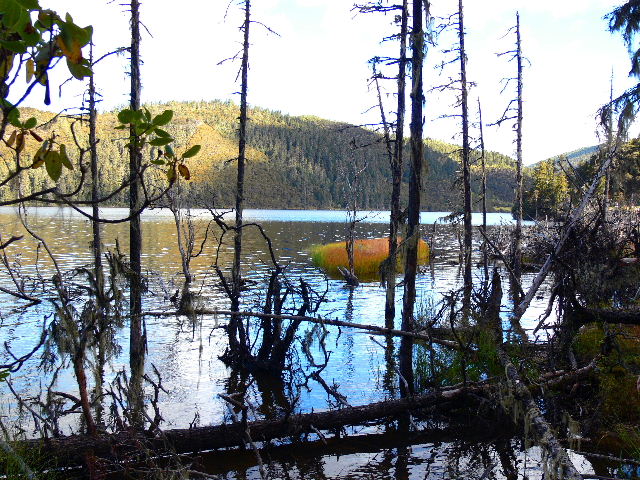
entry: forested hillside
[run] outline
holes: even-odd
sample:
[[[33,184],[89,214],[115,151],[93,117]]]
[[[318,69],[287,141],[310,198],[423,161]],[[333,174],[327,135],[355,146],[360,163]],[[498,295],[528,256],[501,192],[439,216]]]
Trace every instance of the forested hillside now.
[[[606,149],[598,150],[598,146],[592,146],[566,153],[537,163],[529,167],[526,191],[524,197],[524,215],[529,218],[560,217],[567,214],[569,207],[578,203],[606,157]],[[637,194],[640,187],[639,142],[637,138],[622,144],[617,151],[613,165],[609,170],[609,178],[608,197],[611,205],[637,207],[640,200]],[[604,194],[606,182],[603,178],[598,192]]]
[[[357,195],[359,208],[387,209],[390,193],[390,177],[386,149],[379,135],[370,130],[312,117],[295,117],[254,107],[250,112],[248,136],[248,162],[245,183],[246,206],[250,208],[344,208],[351,191]],[[228,101],[170,103],[147,106],[155,114],[169,108],[174,111],[174,118],[168,131],[175,139],[179,152],[195,144],[203,145],[199,155],[189,160],[192,180],[185,190],[188,203],[194,206],[230,207],[234,204],[236,167],[238,106]],[[459,204],[457,145],[427,139],[425,152],[428,168],[425,177],[423,208],[427,210],[456,210]],[[98,148],[103,193],[113,190],[127,175],[126,140],[122,130],[113,129],[118,124],[115,112],[100,114],[98,121]],[[513,202],[514,162],[508,157],[490,151],[487,156],[488,186],[488,205],[491,210],[509,208]],[[73,122],[79,145],[88,148],[87,125],[77,119],[24,108],[22,117],[36,116],[40,125],[36,131],[45,139],[55,134],[60,142],[67,145],[69,156],[77,159],[80,149],[72,149],[73,141],[70,127]],[[44,169],[34,169],[21,187],[26,194],[51,182]],[[62,189],[70,189],[80,172],[65,170],[58,185]],[[473,169],[474,208],[479,210],[480,170],[477,164]],[[40,144],[29,137],[23,155],[33,155]],[[112,199],[114,204],[125,204],[126,190]],[[154,158],[155,152],[147,150],[146,159]],[[363,172],[354,180],[355,171]]]

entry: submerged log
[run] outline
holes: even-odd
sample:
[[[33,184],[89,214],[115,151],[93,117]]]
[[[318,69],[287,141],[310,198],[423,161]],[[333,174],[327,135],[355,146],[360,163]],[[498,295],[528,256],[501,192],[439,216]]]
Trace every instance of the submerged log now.
[[[470,402],[474,399],[467,394],[477,395],[487,390],[485,386],[471,386],[400,399],[395,399],[359,406],[317,413],[289,415],[280,419],[249,422],[245,425],[241,422],[221,425],[167,430],[156,436],[147,436],[141,433],[128,431],[93,437],[85,435],[75,435],[66,437],[18,442],[20,448],[34,449],[54,459],[57,467],[82,465],[87,451],[92,451],[97,458],[116,460],[133,457],[142,450],[150,451],[155,454],[169,451],[177,454],[197,452],[243,445],[247,427],[254,441],[263,441],[315,433],[320,430],[334,429],[350,425],[357,425],[392,417],[412,411],[433,407],[454,401]]]
[[[630,325],[640,325],[640,309],[593,308],[586,308],[579,305],[576,300],[573,304],[570,311],[571,319],[576,325],[581,326],[590,323],[606,323]]]

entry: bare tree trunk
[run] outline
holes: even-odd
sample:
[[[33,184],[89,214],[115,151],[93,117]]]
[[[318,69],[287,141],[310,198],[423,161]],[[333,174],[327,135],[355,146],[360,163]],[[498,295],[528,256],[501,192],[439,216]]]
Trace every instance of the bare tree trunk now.
[[[131,265],[130,298],[130,366],[131,374],[129,390],[129,400],[134,426],[141,428],[144,423],[143,413],[144,403],[142,382],[144,373],[145,341],[142,322],[142,277],[141,268],[142,236],[140,216],[136,215],[130,220],[130,261]],[[131,46],[130,50],[131,60],[131,87],[130,108],[135,111],[140,109],[141,86],[140,65],[140,29],[139,0],[131,0]],[[133,125],[130,131],[130,176],[131,182],[129,200],[130,213],[138,210],[140,203],[140,174],[142,159],[142,154],[138,136]]]
[[[421,176],[423,165],[424,146],[423,141],[423,67],[425,43],[423,24],[423,0],[413,0],[412,58],[411,122],[411,161],[409,193],[407,236],[406,241],[407,245],[405,265],[403,308],[401,329],[405,331],[414,331],[414,313],[416,293],[415,287],[417,268],[418,244],[420,233],[420,208],[422,183]],[[412,359],[413,345],[413,339],[404,336],[400,344],[399,356],[400,384],[400,391],[402,396],[414,395],[414,380]],[[424,2],[427,17],[430,6],[429,2]]]
[[[248,87],[249,45],[250,15],[250,0],[245,0],[244,4],[245,16],[243,27],[243,53],[241,67],[241,97],[239,127],[239,148],[237,172],[236,199],[235,210],[236,210],[234,245],[234,260],[232,270],[232,288],[231,311],[239,311],[242,280],[241,271],[242,237],[244,190],[244,183],[246,152],[247,100]],[[232,356],[239,354],[243,358],[249,354],[245,330],[240,317],[233,316],[228,326],[229,344]]]
[[[602,205],[603,215],[605,222],[608,221],[609,213],[609,204],[610,182],[610,170],[607,170],[605,177],[605,188]],[[613,109],[610,109],[609,118],[607,124],[607,147],[609,151],[613,148]],[[609,104],[613,105],[613,69],[612,71],[610,82],[610,100]]]
[[[463,309],[468,312],[470,304],[472,285],[472,263],[471,259],[472,247],[471,198],[470,159],[468,103],[468,89],[466,71],[466,60],[464,23],[463,8],[463,1],[459,0],[458,36],[459,40],[461,92],[462,126],[462,135],[463,139],[462,152],[463,194],[463,200],[464,248],[463,252],[464,258],[464,286]]]
[[[86,341],[81,340],[73,357],[73,366],[79,389],[80,402],[83,415],[89,435],[97,435],[97,430],[96,425],[91,411],[86,374],[84,369],[85,357]],[[85,332],[81,336],[86,337]]]
[[[523,206],[523,183],[522,166],[523,162],[522,147],[523,100],[522,94],[523,86],[522,74],[523,72],[520,29],[519,13],[517,11],[516,18],[516,50],[517,72],[517,112],[516,135],[516,224],[514,235],[514,249],[513,270],[517,280],[520,282],[522,266],[522,228]]]
[[[483,129],[482,113],[480,99],[478,98],[479,127],[480,133],[480,144],[481,152],[480,156],[482,175],[482,227],[481,227],[483,239],[483,244],[482,248],[483,256],[483,266],[485,283],[488,283],[489,278],[488,265],[488,252],[486,239],[487,223],[487,202],[486,204],[487,186],[485,148]]]
[[[385,324],[389,328],[394,328],[395,308],[395,296],[397,265],[397,241],[402,215],[400,204],[400,195],[402,179],[403,150],[404,146],[404,127],[406,103],[406,71],[407,57],[406,53],[407,47],[406,43],[408,28],[408,0],[403,0],[401,19],[399,67],[397,80],[398,88],[396,128],[393,156],[391,160],[392,186],[390,213],[389,254],[389,270],[386,276]]]
[[[360,284],[355,272],[355,254],[354,250],[355,238],[355,229],[357,222],[357,201],[356,197],[357,193],[358,179],[359,174],[356,172],[353,182],[350,194],[351,198],[351,205],[347,217],[346,238],[345,245],[348,262],[348,271],[339,268],[349,286],[355,287]]]
[[[100,215],[98,204],[99,194],[99,179],[97,145],[97,126],[96,93],[94,77],[92,74],[89,78],[89,140],[90,156],[92,215],[92,250],[93,254],[96,295],[96,342],[97,346],[95,384],[94,394],[96,398],[102,398],[102,388],[104,377],[104,368],[106,361],[106,355],[104,341],[104,334],[107,327],[106,322],[106,317],[108,306],[105,296],[104,275],[102,260],[101,232]],[[96,408],[96,417],[98,422],[102,422],[102,402],[98,400]],[[90,61],[93,66],[93,42],[90,47]]]

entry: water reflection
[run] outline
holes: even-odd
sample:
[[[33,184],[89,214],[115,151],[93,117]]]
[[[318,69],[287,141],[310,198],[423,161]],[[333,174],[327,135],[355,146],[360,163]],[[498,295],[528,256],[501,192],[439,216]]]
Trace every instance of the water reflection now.
[[[226,346],[226,336],[219,326],[225,320],[209,316],[197,320],[167,316],[146,317],[149,345],[147,368],[156,365],[169,392],[160,397],[167,428],[189,426],[197,411],[201,425],[219,423],[228,409],[217,396],[234,390],[242,384],[219,360]],[[318,313],[326,317],[384,326],[385,291],[376,283],[364,283],[357,289],[345,289],[342,281],[328,279],[311,264],[308,250],[312,245],[342,240],[344,214],[340,212],[247,211],[246,218],[260,220],[291,280],[295,283],[300,276],[318,291],[328,290],[327,299]],[[321,374],[328,384],[337,383],[350,404],[359,405],[394,396],[396,390],[394,341],[381,336],[371,339],[369,333],[330,327],[325,341],[332,359]],[[149,291],[144,300],[145,311],[174,308],[169,299],[182,283],[173,217],[162,212],[153,211],[143,216],[143,268],[149,275]],[[29,211],[29,221],[47,242],[64,269],[69,270],[90,264],[91,226],[86,219],[66,209],[39,209]],[[427,228],[435,256],[433,263],[421,272],[417,281],[418,297],[425,306],[461,284],[457,241],[448,225],[439,225],[437,229]],[[294,408],[303,411],[327,409],[327,393],[314,382],[309,382],[310,390],[287,391],[251,381],[245,394],[264,416],[278,415],[278,411]],[[8,315],[12,308],[21,306],[15,298],[3,295],[0,341],[6,341],[17,356],[32,348],[50,309],[47,303],[18,314]],[[232,259],[232,246],[224,243],[219,249],[213,237],[201,256],[193,259],[194,287],[209,308],[226,308],[227,300],[212,269],[218,251],[217,264],[228,274]],[[243,303],[249,309],[260,305],[269,273],[270,261],[266,244],[257,230],[249,228],[245,234],[244,272],[256,287],[244,294]],[[54,270],[35,242],[25,237],[6,252],[25,273],[50,277]],[[41,378],[37,362],[31,362],[13,378],[20,390],[34,392],[50,379]],[[117,335],[121,353],[112,359],[104,374],[107,383],[128,364],[128,331],[125,327]],[[128,247],[127,225],[107,224],[104,229],[104,247],[113,250],[117,244],[124,253]],[[379,213],[358,224],[358,238],[384,237],[387,228],[386,217]],[[0,210],[1,235],[21,234],[22,229],[10,209]],[[56,379],[56,389],[73,393],[76,388],[71,371],[63,370]],[[540,298],[522,321],[523,328],[532,328],[546,305]],[[315,368],[298,352],[299,371],[290,375],[307,375]],[[124,212],[117,209],[102,209],[106,219],[122,216]],[[203,229],[209,219],[202,211],[197,226]],[[430,224],[442,214],[425,214],[425,221]],[[506,215],[494,215],[491,219],[496,223],[505,222]],[[10,281],[5,272],[0,272],[0,285]],[[473,274],[478,283],[483,275],[480,266]],[[522,277],[525,288],[533,276],[529,274]],[[395,311],[401,312],[401,294]],[[505,296],[504,304],[512,302]]]

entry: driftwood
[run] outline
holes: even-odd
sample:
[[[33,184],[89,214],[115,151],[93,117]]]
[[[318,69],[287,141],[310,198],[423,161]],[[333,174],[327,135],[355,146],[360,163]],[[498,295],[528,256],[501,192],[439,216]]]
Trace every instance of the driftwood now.
[[[516,402],[520,402],[525,413],[524,417],[525,431],[528,426],[534,437],[536,442],[543,450],[546,456],[547,467],[551,469],[551,478],[557,478],[565,480],[582,480],[583,478],[572,463],[566,451],[555,436],[551,427],[544,418],[525,382],[523,381],[504,348],[503,341],[503,335],[499,313],[499,307],[502,294],[500,277],[496,269],[494,270],[490,300],[492,305],[487,312],[492,316],[491,320],[495,327],[496,349],[498,357],[505,370],[506,384],[510,393]]]
[[[212,426],[167,430],[155,436],[146,436],[136,432],[128,431],[93,437],[85,435],[75,435],[57,438],[16,442],[20,448],[33,449],[53,458],[59,467],[67,466],[82,465],[87,452],[92,451],[96,457],[115,460],[128,457],[144,448],[156,453],[166,452],[168,446],[171,452],[179,454],[204,451],[242,445],[246,438],[246,430],[250,431],[254,441],[258,442],[307,434],[312,434],[318,431],[338,428],[349,425],[356,425],[401,415],[411,411],[433,407],[454,401],[469,402],[474,401],[468,394],[478,394],[489,390],[484,386],[470,386],[466,388],[451,389],[428,394],[323,412],[291,415],[275,420],[260,420],[243,424],[242,422]]]

